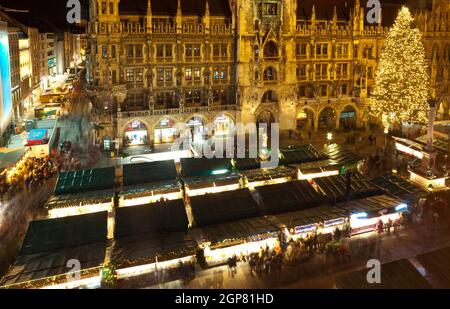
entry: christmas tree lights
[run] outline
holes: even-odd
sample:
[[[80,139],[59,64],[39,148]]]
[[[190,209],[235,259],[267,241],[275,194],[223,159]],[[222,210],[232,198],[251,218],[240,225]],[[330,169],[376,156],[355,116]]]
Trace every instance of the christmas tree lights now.
[[[427,64],[425,56],[425,52],[420,31],[413,27],[414,20],[408,8],[404,7],[400,10],[393,27],[390,30],[385,41],[380,60],[377,68],[373,95],[370,110],[371,115],[381,119],[386,128],[390,123],[401,122],[414,122],[423,123],[427,122],[429,90],[429,78],[427,70]]]

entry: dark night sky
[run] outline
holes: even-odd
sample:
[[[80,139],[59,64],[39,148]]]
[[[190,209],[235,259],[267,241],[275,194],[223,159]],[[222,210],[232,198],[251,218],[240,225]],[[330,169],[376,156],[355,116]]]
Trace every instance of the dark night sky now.
[[[0,4],[7,8],[22,9],[29,9],[32,16],[43,17],[53,22],[62,23],[66,23],[66,15],[69,9],[65,8],[68,0],[0,0]],[[80,0],[82,7],[82,13],[87,15],[88,9],[88,0]]]

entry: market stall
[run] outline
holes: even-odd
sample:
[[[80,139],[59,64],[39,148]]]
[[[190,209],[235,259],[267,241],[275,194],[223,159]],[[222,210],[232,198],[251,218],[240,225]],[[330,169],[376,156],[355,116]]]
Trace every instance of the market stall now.
[[[295,169],[283,166],[279,166],[272,169],[255,169],[243,171],[239,172],[239,173],[243,179],[243,182],[245,186],[253,190],[255,187],[281,183],[287,182],[296,179],[296,174]]]
[[[107,211],[109,215],[108,218],[108,238],[112,238],[114,228],[113,207],[113,198],[114,194],[113,190],[115,185],[115,170],[114,167],[95,169],[90,169],[72,172],[61,172],[60,174],[53,194],[44,206],[48,211],[49,218],[57,218],[97,212]]]
[[[60,288],[77,288],[89,285],[100,285],[100,270],[105,258],[107,226],[107,212],[100,212],[91,214],[31,222],[24,240],[18,257],[1,281],[1,286],[5,288],[44,288],[56,285]],[[76,280],[73,275],[68,274],[74,265],[68,261],[80,261],[80,277]]]
[[[197,177],[204,176],[221,175],[229,173],[233,170],[231,159],[219,158],[210,158],[212,159],[204,158],[180,158],[181,168],[181,177]]]
[[[187,232],[188,228],[188,220],[182,199],[152,204],[151,207],[144,205],[127,208],[119,208],[116,213],[116,224],[114,240],[114,248],[112,256],[112,262],[117,265],[117,278],[121,279],[161,270],[167,270],[176,267],[179,261],[190,261],[194,256],[196,247],[194,242],[189,236]]]
[[[371,182],[380,188],[387,193],[391,194],[398,198],[402,199],[411,204],[421,198],[426,196],[428,192],[421,187],[407,180],[396,175],[388,174],[375,178]]]
[[[357,173],[353,173],[350,175],[341,175],[317,178],[311,181],[326,195],[330,203],[334,203],[349,200],[367,197],[383,193],[381,190],[363,178],[361,174]]]
[[[120,196],[119,207],[142,205],[154,203],[161,200],[172,200],[182,198],[182,193],[177,178],[177,173],[174,160],[165,160],[167,161],[149,162],[145,163],[129,164],[123,165],[123,188],[119,195]]]
[[[211,264],[224,262],[235,254],[236,256],[245,255],[252,253],[257,252],[262,248],[273,248],[277,243],[277,238],[280,231],[276,225],[268,219],[264,217],[257,217],[213,226],[204,227],[198,230],[201,236],[200,245],[204,250],[204,255],[207,262]]]
[[[363,158],[345,149],[341,145],[335,144],[325,146],[322,151],[323,155],[327,157],[327,159],[318,161],[301,163],[292,165],[294,167],[298,169],[298,179],[313,179],[322,177],[335,176],[350,171],[360,171],[364,162]]]
[[[114,193],[112,189],[108,189],[106,190],[90,191],[77,193],[73,193],[58,195],[52,195],[47,201],[44,206],[48,211],[49,218],[55,218],[79,215],[97,212],[106,211],[111,212],[113,207],[113,201]]]
[[[356,200],[348,202],[337,204],[334,206],[347,212],[350,219],[350,224],[352,231],[352,235],[375,231],[377,223],[380,219],[385,224],[390,220],[393,222],[400,218],[401,213],[408,211],[408,205],[403,200],[387,195],[378,195],[370,197]]]
[[[323,235],[332,233],[337,228],[342,230],[347,222],[348,215],[346,211],[336,207],[324,206],[307,209],[298,211],[275,215],[276,220],[280,222],[283,228],[286,228],[289,234],[292,239],[303,238],[312,233],[319,233]]]
[[[240,182],[241,178],[237,173],[228,173],[221,175],[216,175],[197,177],[185,177],[181,179],[185,189],[185,194],[190,197],[207,194],[217,193],[236,190],[242,186]]]
[[[254,195],[264,214],[275,214],[292,211],[316,207],[325,204],[326,201],[324,195],[320,192],[316,191],[305,179],[300,181],[296,181],[270,185],[256,187],[254,191]]]
[[[303,163],[308,162],[312,162],[319,161],[327,159],[327,157],[317,150],[313,145],[309,144],[310,145],[295,146],[291,146],[284,149],[280,149],[280,158],[282,163],[286,165]]]
[[[258,208],[248,188],[231,191],[190,197],[190,203],[194,220],[197,226],[205,226],[213,224],[218,224],[226,222],[254,217],[258,215]]]

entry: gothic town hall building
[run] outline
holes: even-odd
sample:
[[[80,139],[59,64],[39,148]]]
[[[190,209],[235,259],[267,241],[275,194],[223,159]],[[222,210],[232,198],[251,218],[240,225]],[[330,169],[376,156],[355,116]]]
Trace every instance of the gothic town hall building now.
[[[194,134],[202,134],[206,124],[214,124],[214,131],[206,134],[225,134],[234,123],[278,122],[281,129],[332,130],[367,126],[371,121],[367,110],[374,82],[375,71],[385,37],[396,16],[397,11],[404,3],[410,7],[423,36],[430,68],[431,86],[441,101],[438,118],[449,118],[450,98],[450,0],[381,1],[381,18],[375,23],[369,23],[366,17],[369,10],[364,0],[90,0],[90,21],[88,27],[88,83],[109,114],[110,126],[105,125],[104,136],[118,137],[121,147],[143,144],[157,145],[173,142],[177,134],[174,128],[177,123],[184,123],[192,127]]]

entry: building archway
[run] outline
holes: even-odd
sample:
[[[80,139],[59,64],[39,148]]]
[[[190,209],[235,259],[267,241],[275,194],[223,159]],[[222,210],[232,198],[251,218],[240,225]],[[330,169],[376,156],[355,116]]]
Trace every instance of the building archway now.
[[[128,123],[125,127],[124,132],[125,130],[124,139],[124,146],[126,147],[142,145],[147,145],[149,144],[148,135],[147,125],[144,123],[138,120],[134,120],[134,121]]]
[[[345,130],[351,130],[356,128],[357,124],[357,115],[356,110],[353,106],[349,105],[348,105],[344,107],[344,109],[340,112],[339,119],[339,128]]]
[[[269,110],[265,110],[261,112],[260,112],[256,118],[256,124],[258,135],[258,142],[260,137],[263,137],[263,147],[267,147],[271,144],[271,140],[272,124],[276,123],[276,119],[274,114],[270,111]]]
[[[205,126],[205,122],[203,117],[199,115],[195,115],[191,117],[186,121],[186,125],[188,126],[190,133],[188,137],[189,141],[197,143],[197,142],[201,142],[204,140],[204,136],[206,136]]]
[[[305,108],[299,109],[297,113],[296,120],[296,126],[297,130],[313,130],[315,126],[315,116],[314,111],[310,108]]]
[[[234,122],[232,117],[225,113],[220,113],[214,120],[214,135],[217,136],[226,136],[232,134],[234,130]]]
[[[279,100],[278,96],[276,92],[272,90],[268,90],[263,94],[261,102],[264,103],[278,103],[279,101]]]
[[[168,143],[172,143],[176,140],[178,133],[176,130],[176,121],[173,119],[169,117],[164,117],[158,121],[155,126],[154,133],[154,143],[155,145]]]
[[[335,109],[331,107],[325,107],[320,111],[318,119],[318,125],[319,129],[326,130],[334,130],[336,129],[336,125],[337,113]]]

